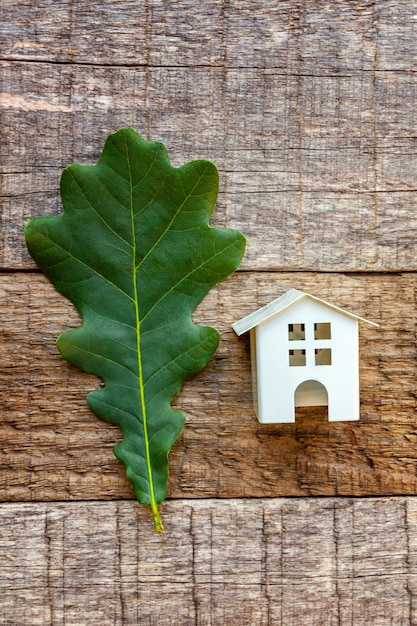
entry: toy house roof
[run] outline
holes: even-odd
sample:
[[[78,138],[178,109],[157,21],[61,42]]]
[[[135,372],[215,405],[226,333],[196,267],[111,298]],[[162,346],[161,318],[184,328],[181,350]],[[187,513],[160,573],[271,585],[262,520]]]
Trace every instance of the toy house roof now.
[[[238,321],[232,324],[232,327],[238,336],[248,331],[273,316],[282,312],[294,304],[303,299],[308,298],[334,310],[347,317],[363,321],[376,327],[379,327],[379,325],[342,309],[321,299],[299,290],[295,289],[291,289],[284,294],[258,310],[250,314]]]

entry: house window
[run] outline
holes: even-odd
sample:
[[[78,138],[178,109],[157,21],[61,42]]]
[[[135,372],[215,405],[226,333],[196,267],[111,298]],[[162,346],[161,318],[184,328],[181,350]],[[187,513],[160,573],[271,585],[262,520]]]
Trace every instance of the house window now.
[[[314,326],[314,339],[316,340],[320,340],[331,339],[331,324],[329,323],[315,323]]]
[[[331,349],[325,348],[326,349],[321,348],[323,349],[315,349],[315,364],[316,366],[325,365],[330,365],[332,364],[331,355]]]
[[[304,344],[310,354],[310,349],[314,349],[314,361],[316,366],[332,365],[332,358],[331,349],[326,347],[321,348],[319,343],[312,344],[310,341],[318,342],[331,339],[331,324],[328,322],[321,322],[308,325],[307,332],[307,342]],[[304,323],[288,324],[288,337],[289,341],[306,341],[306,329]],[[306,349],[289,349],[289,366],[306,366],[307,362]]]
[[[294,341],[305,340],[305,324],[299,323],[295,323],[297,324],[288,324],[288,337],[290,341]]]
[[[302,349],[297,349],[293,350],[289,350],[289,365],[292,366],[305,366],[306,364],[306,351]]]

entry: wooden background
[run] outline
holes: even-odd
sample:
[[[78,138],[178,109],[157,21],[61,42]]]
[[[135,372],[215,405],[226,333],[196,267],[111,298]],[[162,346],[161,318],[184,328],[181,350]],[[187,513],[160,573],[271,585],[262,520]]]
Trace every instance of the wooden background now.
[[[417,624],[416,272],[417,204],[417,2],[410,0],[177,0],[0,0],[0,265],[0,626],[276,626],[411,626]],[[196,158],[211,158],[220,170],[221,188],[213,223],[242,229],[248,239],[247,253],[239,272],[212,291],[197,311],[194,319],[217,326],[223,335],[219,352],[203,373],[187,383],[174,403],[187,412],[187,424],[172,453],[169,498],[162,509],[166,532],[155,536],[149,510],[139,506],[111,447],[121,438],[118,429],[101,421],[87,409],[84,397],[99,381],[72,368],[57,353],[54,341],[60,332],[79,323],[76,312],[39,273],[25,250],[22,229],[30,217],[60,213],[59,182],[61,169],[72,162],[95,163],[108,134],[128,124],[146,138],[164,140],[175,166]],[[295,286],[381,324],[380,330],[361,325],[361,422],[328,424],[325,408],[299,410],[295,425],[259,425],[252,409],[248,339],[235,337],[229,324]]]

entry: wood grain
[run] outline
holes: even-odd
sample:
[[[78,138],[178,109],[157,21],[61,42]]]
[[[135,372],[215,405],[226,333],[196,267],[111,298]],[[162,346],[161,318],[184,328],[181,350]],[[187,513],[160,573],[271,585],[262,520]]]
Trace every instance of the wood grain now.
[[[412,273],[389,275],[293,273],[239,273],[213,290],[195,314],[195,322],[217,326],[222,334],[222,342],[214,360],[200,375],[187,382],[174,404],[187,413],[187,425],[171,453],[170,497],[268,497],[280,495],[353,495],[414,494],[416,490],[417,433],[415,424],[417,355],[416,350],[416,276]],[[101,421],[86,407],[85,395],[101,383],[67,364],[57,353],[54,340],[63,331],[80,323],[74,307],[58,294],[41,274],[2,274],[0,281],[0,313],[2,341],[0,345],[0,386],[8,392],[1,397],[0,464],[0,499],[5,500],[103,499],[134,497],[123,469],[112,454],[112,448],[120,439],[119,429]],[[300,409],[294,425],[259,425],[252,407],[248,337],[236,338],[229,324],[293,287],[301,288],[382,325],[380,330],[361,324],[361,422],[328,424],[326,408]]]
[[[158,537],[153,532],[150,512],[131,502],[0,504],[0,561],[3,567],[0,582],[0,612],[3,624],[26,626],[65,625],[69,626],[113,624],[117,626],[190,626],[194,625],[261,626],[279,625],[332,626],[359,624],[410,626],[417,621],[417,613],[413,597],[416,590],[417,507],[414,497],[357,500],[348,498],[199,501],[180,500],[163,505],[167,533]]]
[[[89,0],[0,0],[0,269],[0,468],[0,626],[168,625],[175,626],[412,626],[417,623],[416,378],[416,280],[417,188],[416,184],[417,2],[412,1],[244,0],[176,0]],[[211,292],[194,316],[197,321],[218,326],[223,336],[218,354],[202,374],[187,383],[174,404],[187,412],[187,424],[171,455],[170,500],[161,508],[167,533],[156,537],[149,512],[133,501],[132,490],[111,448],[121,438],[118,429],[89,413],[83,397],[101,382],[68,366],[56,352],[57,334],[80,323],[76,313],[36,271],[23,242],[23,226],[31,217],[61,212],[58,189],[61,170],[71,162],[95,163],[108,134],[128,124],[148,139],[163,140],[175,166],[196,158],[211,158],[220,170],[220,193],[213,223],[243,229],[249,242],[241,273]],[[299,410],[295,425],[260,426],[252,410],[248,340],[234,336],[229,324],[293,287],[304,289],[381,324],[380,330],[361,326],[361,422],[329,425],[323,408]]]
[[[27,4],[1,0],[2,18],[0,26],[0,56],[7,59],[45,62],[135,66],[139,65],[187,67],[197,65],[239,67],[274,68],[307,74],[329,74],[379,70],[406,71],[414,68],[417,61],[417,46],[415,36],[415,3],[408,0],[386,0],[382,3],[365,0],[353,3],[342,0],[306,0],[302,2],[265,0],[254,9],[253,0],[207,0],[201,5],[191,0],[178,0],[174,3],[167,3],[163,0],[147,0],[139,4],[133,0],[91,0],[87,5],[77,0],[56,3],[52,0],[32,0]]]
[[[191,0],[182,0],[169,7],[161,0],[137,4],[130,1],[81,3],[38,0],[27,7],[3,0],[4,21],[0,27],[0,68],[3,76],[0,103],[2,126],[1,161],[1,190],[2,240],[0,244],[0,266],[5,269],[34,268],[23,243],[22,226],[30,217],[60,212],[58,190],[60,171],[71,162],[95,163],[108,133],[128,124],[147,138],[164,140],[176,166],[194,158],[211,158],[220,169],[221,183],[216,223],[243,229],[248,238],[248,250],[242,268],[256,270],[395,271],[417,269],[414,252],[417,224],[415,108],[417,85],[413,62],[417,57],[414,2],[390,0],[379,5],[371,2],[266,2],[254,12],[250,0],[224,3],[214,0],[197,7]]]

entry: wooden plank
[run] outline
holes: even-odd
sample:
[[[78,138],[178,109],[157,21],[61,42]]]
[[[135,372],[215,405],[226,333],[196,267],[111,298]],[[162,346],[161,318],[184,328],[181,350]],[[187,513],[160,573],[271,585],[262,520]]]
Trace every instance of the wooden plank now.
[[[304,273],[239,273],[213,290],[195,314],[195,321],[219,327],[223,339],[215,358],[200,375],[187,382],[174,404],[187,413],[187,424],[170,457],[170,497],[249,497],[287,495],[329,495],[414,494],[417,489],[415,466],[417,459],[415,420],[416,336],[416,276],[412,273],[393,275],[351,275]],[[2,274],[0,282],[0,383],[2,390],[0,440],[0,500],[37,500],[133,498],[132,491],[121,466],[113,456],[110,448],[120,440],[119,428],[100,421],[86,406],[85,395],[100,382],[68,365],[57,353],[54,340],[63,331],[80,323],[73,306],[57,294],[41,274]],[[300,409],[294,425],[259,425],[252,408],[249,344],[247,337],[237,338],[229,325],[292,287],[303,289],[382,325],[380,329],[361,326],[361,421],[350,423],[327,423],[326,408]]]
[[[96,624],[177,626],[223,624],[228,626],[286,624],[341,626],[359,624],[410,626],[416,622],[416,583],[417,507],[415,498],[400,497],[357,500],[348,498],[199,501],[181,500],[163,505],[166,533],[161,536],[154,535],[150,512],[132,502],[0,504],[0,611],[4,624],[27,626]]]
[[[4,87],[0,97],[2,120],[1,164],[1,216],[0,267],[8,269],[34,269],[25,247],[21,227],[33,216],[60,213],[58,190],[60,172],[69,162],[95,163],[108,133],[130,124],[147,138],[164,140],[176,166],[195,158],[210,158],[220,170],[221,186],[214,223],[242,229],[248,237],[248,249],[241,268],[257,270],[395,271],[417,269],[414,245],[417,232],[417,193],[415,184],[416,146],[414,113],[417,91],[417,76],[409,71],[352,72],[348,75],[290,75],[277,68],[168,67],[103,67],[14,61],[0,63]]]
[[[417,49],[415,35],[415,3],[408,0],[386,0],[378,5],[368,0],[352,3],[336,0],[330,4],[325,0],[305,0],[300,4],[291,0],[265,1],[253,11],[253,0],[207,0],[200,5],[191,0],[181,0],[168,4],[162,0],[151,0],[141,3],[130,0],[92,0],[87,4],[76,1],[33,0],[28,4],[2,0],[2,18],[0,26],[0,58],[21,60],[112,65],[188,66],[225,64],[231,67],[278,67],[301,73],[328,74],[378,69],[407,70],[414,68],[417,61]]]

